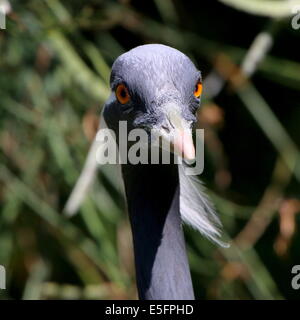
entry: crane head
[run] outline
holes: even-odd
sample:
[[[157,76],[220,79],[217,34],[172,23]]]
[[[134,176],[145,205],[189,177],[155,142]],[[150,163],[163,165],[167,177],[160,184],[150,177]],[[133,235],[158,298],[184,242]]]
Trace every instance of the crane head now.
[[[196,112],[200,103],[202,88],[202,80],[200,72],[186,55],[175,49],[164,45],[152,44],[137,47],[119,56],[113,65],[110,82],[112,93],[105,106],[103,115],[108,127],[117,131],[119,121],[127,121],[129,130],[137,128],[144,129],[148,134],[151,141],[151,130],[169,142],[172,150],[189,160],[193,160],[195,156],[195,151],[192,138],[191,129],[196,120]]]

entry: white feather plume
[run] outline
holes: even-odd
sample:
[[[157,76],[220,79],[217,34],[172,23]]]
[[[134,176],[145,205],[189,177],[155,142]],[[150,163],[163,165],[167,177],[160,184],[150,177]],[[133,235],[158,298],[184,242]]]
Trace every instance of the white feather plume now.
[[[188,167],[190,171],[192,169],[183,161],[182,164],[178,164],[179,176],[180,200],[180,211],[182,220],[197,230],[204,236],[223,247],[229,247],[229,245],[221,240],[221,230],[222,226],[213,206],[205,193],[205,189],[201,181],[197,175],[187,175],[185,169]]]
[[[85,161],[84,166],[76,183],[64,207],[63,211],[66,216],[71,217],[75,215],[78,211],[96,177],[98,166],[98,162],[96,161],[97,155],[101,155],[101,150],[99,150],[99,144],[96,138],[94,138]],[[107,125],[101,113],[99,124],[99,129],[107,128]]]

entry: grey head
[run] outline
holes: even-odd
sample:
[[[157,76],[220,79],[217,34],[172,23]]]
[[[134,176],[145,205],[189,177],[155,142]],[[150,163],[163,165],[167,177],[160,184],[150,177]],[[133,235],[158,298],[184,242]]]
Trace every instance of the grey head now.
[[[142,128],[148,131],[154,128],[161,132],[166,137],[172,129],[190,129],[196,121],[196,112],[200,103],[200,96],[195,96],[196,86],[202,81],[200,72],[186,55],[175,49],[164,45],[156,44],[150,44],[137,47],[123,54],[117,58],[112,67],[110,83],[112,91],[112,95],[106,104],[103,115],[108,127],[116,131],[120,120],[127,121],[128,125],[128,129]],[[125,97],[127,94],[130,99],[121,102],[118,98],[118,94]],[[123,85],[126,91],[117,92],[119,85]]]

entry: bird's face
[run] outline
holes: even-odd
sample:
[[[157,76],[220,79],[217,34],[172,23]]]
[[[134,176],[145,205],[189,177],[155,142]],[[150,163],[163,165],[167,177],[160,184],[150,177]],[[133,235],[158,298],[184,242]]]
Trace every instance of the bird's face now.
[[[145,45],[133,49],[119,57],[112,66],[111,85],[112,93],[104,108],[104,118],[109,128],[117,132],[119,121],[127,121],[128,130],[139,128],[145,129],[151,138],[150,131],[155,132],[170,143],[173,149],[188,159],[193,159],[195,155],[191,132],[191,128],[196,121],[196,112],[199,107],[202,89],[201,74],[187,56],[175,49],[162,45]]]

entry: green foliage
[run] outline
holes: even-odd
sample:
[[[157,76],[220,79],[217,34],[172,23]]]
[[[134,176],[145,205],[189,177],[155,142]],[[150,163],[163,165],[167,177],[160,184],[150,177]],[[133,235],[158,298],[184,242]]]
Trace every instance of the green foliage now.
[[[10,1],[13,11],[7,16],[7,30],[0,30],[0,225],[0,264],[5,266],[7,271],[7,290],[0,290],[0,298],[22,299],[135,299],[136,293],[130,231],[120,177],[110,165],[102,168],[79,213],[75,218],[67,219],[62,214],[63,207],[79,175],[96,129],[101,108],[109,93],[109,76],[111,64],[118,55],[136,45],[157,42],[175,47],[189,55],[203,72],[204,76],[218,74],[217,79],[223,81],[223,89],[216,95],[206,94],[199,114],[200,126],[206,128],[206,169],[203,177],[223,222],[228,237],[232,243],[231,249],[218,249],[194,231],[186,228],[187,246],[197,298],[208,299],[278,299],[296,297],[297,293],[290,286],[292,265],[298,264],[299,238],[297,231],[298,226],[300,169],[299,162],[299,109],[300,69],[299,53],[294,51],[300,36],[300,31],[293,30],[288,19],[281,21],[272,21],[243,12],[256,13],[249,1],[220,1],[235,7],[231,8],[219,3],[166,0],[162,1],[92,1],[27,0],[23,1]],[[258,66],[252,79],[244,79],[238,68],[257,34],[264,30],[272,34],[274,46]],[[288,16],[284,1],[275,1],[285,9],[284,15],[274,14],[269,16]],[[267,1],[260,7],[265,10]]]

